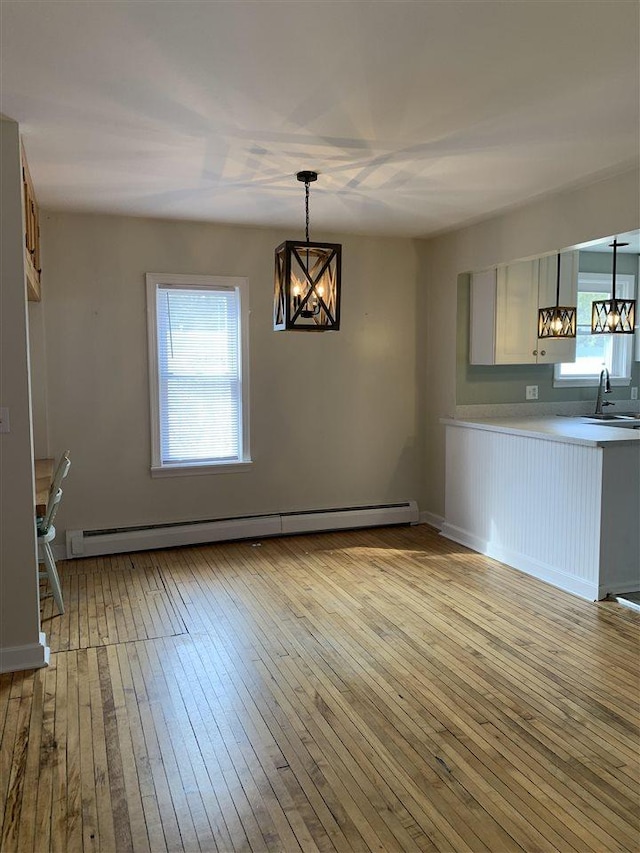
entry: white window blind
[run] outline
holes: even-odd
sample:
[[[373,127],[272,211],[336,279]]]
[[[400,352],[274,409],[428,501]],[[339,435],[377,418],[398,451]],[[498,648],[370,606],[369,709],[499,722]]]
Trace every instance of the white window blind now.
[[[231,287],[173,285],[159,284],[156,290],[159,439],[160,465],[187,465],[240,461],[243,457],[241,310],[239,289]]]

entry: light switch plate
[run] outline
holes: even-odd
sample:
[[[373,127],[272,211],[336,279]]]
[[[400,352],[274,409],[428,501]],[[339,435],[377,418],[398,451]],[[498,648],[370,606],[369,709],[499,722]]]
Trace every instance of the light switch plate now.
[[[10,424],[9,411],[8,407],[0,407],[0,433],[10,433]]]
[[[538,400],[538,385],[526,385],[526,400]]]
[[[630,399],[635,400],[639,399],[638,398],[638,388],[639,387],[635,386],[631,388],[631,394]]]

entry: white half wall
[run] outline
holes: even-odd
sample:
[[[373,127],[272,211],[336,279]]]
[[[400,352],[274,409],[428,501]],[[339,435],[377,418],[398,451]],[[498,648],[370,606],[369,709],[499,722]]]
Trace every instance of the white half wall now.
[[[444,536],[566,590],[592,600],[599,598],[599,585],[603,449],[486,430],[448,425],[446,435],[446,514],[442,532]]]
[[[109,216],[44,212],[41,218],[46,346],[47,422],[52,455],[69,447],[73,460],[56,526],[63,542],[65,529],[92,529],[278,513],[311,509],[386,504],[420,499],[421,467],[417,420],[416,337],[417,252],[414,241],[317,234],[312,237],[343,243],[341,331],[316,334],[273,332],[272,327],[274,248],[293,234],[273,230]],[[148,271],[248,277],[250,288],[250,419],[252,467],[244,472],[151,479],[145,276]]]
[[[637,591],[640,581],[638,518],[640,514],[640,447],[639,443],[586,445],[449,423],[446,427],[446,515],[442,535],[567,591],[595,601],[613,593]]]

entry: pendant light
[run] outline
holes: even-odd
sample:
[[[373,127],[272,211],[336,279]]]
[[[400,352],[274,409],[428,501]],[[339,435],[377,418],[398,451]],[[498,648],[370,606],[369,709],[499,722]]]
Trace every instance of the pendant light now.
[[[557,254],[556,305],[551,307],[539,309],[538,322],[538,338],[574,338],[576,334],[576,306],[560,306],[560,276],[561,254]]]
[[[592,317],[591,330],[592,334],[634,334],[635,310],[636,301],[632,299],[616,299],[616,272],[617,248],[629,245],[628,243],[619,242],[614,238],[614,242],[609,246],[613,248],[612,296],[608,299],[592,302]]]
[[[295,177],[305,185],[306,241],[285,241],[275,249],[274,331],[288,330],[313,331],[338,330],[340,321],[341,255],[341,244],[309,242],[309,185],[317,180],[318,173],[310,171],[300,171]]]

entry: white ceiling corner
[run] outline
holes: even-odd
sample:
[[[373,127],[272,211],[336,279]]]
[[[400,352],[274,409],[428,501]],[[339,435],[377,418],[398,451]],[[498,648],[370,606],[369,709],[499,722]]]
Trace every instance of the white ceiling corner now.
[[[615,0],[565,0],[558,2],[347,0],[192,2],[188,0],[65,0],[1,0],[1,111],[20,123],[40,205],[49,208],[179,218],[303,229],[303,192],[294,173],[313,168],[321,174],[311,193],[311,230],[424,237],[526,200],[637,163],[640,139],[639,4]]]

